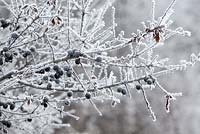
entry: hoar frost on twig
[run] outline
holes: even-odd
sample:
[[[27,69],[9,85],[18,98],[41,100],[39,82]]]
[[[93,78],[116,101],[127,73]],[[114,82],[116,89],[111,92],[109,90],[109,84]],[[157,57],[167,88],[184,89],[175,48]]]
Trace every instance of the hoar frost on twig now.
[[[117,35],[115,31],[116,26],[115,17],[115,9],[112,5],[112,1],[106,1],[102,8],[94,9],[94,0],[48,0],[35,2],[17,0],[10,3],[3,0],[2,1],[12,14],[11,19],[0,19],[1,27],[1,32],[5,35],[1,37],[0,46],[0,124],[2,132],[13,131],[17,133],[22,131],[32,133],[40,132],[49,125],[64,127],[69,125],[62,125],[62,117],[69,116],[78,120],[80,118],[75,115],[74,111],[66,111],[64,107],[79,102],[89,101],[99,114],[102,115],[101,111],[95,103],[98,101],[110,100],[113,107],[120,102],[119,95],[127,96],[131,97],[131,90],[136,89],[142,92],[143,97],[148,110],[154,121],[156,117],[148,100],[146,92],[151,91],[146,89],[159,88],[164,94],[166,98],[166,112],[170,111],[170,104],[171,100],[175,100],[177,96],[181,96],[181,93],[172,93],[167,91],[159,82],[159,77],[168,73],[185,69],[189,66],[193,65],[200,60],[200,56],[192,54],[189,61],[182,61],[176,65],[170,65],[167,58],[161,59],[158,54],[153,51],[158,47],[164,47],[165,41],[175,35],[190,36],[190,32],[186,31],[179,27],[174,30],[169,28],[173,22],[170,20],[176,0],[173,0],[161,18],[156,19],[155,14],[156,2],[152,0],[152,16],[150,21],[142,22],[144,29],[138,30],[129,38],[125,38],[123,31]],[[106,11],[112,9],[112,22],[110,26],[105,23],[104,18]],[[126,52],[124,56],[116,56],[112,53],[127,47],[130,48],[130,52]]]

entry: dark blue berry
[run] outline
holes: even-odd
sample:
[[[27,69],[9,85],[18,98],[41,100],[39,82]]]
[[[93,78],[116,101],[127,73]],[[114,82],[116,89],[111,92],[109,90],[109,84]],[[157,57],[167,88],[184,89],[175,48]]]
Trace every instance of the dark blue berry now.
[[[85,95],[86,99],[90,99],[91,97],[91,95],[88,91]]]
[[[63,67],[64,72],[65,71],[69,71],[70,69],[70,67],[66,65],[66,66]]]
[[[67,91],[67,96],[70,97],[72,97],[73,93],[74,92],[70,91],[68,93]]]
[[[127,93],[128,92],[124,89],[123,88],[121,92],[123,94],[121,95],[126,95]]]
[[[8,103],[3,103],[3,108],[6,109],[8,108]]]
[[[57,71],[57,72],[61,77],[63,74],[63,73],[62,69],[59,68]]]
[[[50,83],[47,84],[47,89],[51,89],[52,88],[52,84]]]
[[[32,118],[28,118],[27,121],[30,122],[32,121]]]
[[[149,86],[150,85],[153,83],[152,79],[149,78],[146,82]]]
[[[44,70],[47,72],[49,72],[50,71],[50,67],[46,67]]]
[[[58,65],[54,65],[53,68],[53,70],[57,71],[58,69],[59,71],[59,66]]]
[[[94,60],[97,62],[102,62],[102,58],[100,57],[98,57]]]
[[[43,76],[43,80],[48,81],[48,76]]]
[[[44,103],[46,103],[50,100],[46,97],[44,97],[43,100]]]
[[[31,52],[35,52],[36,50],[36,49],[33,45],[30,49]]]
[[[81,63],[80,58],[76,59],[75,60],[75,64],[80,64]]]
[[[117,92],[121,93],[122,92],[122,88],[120,86],[118,89],[117,87]]]
[[[4,47],[3,50],[3,52],[6,52],[10,49],[8,47]]]
[[[14,110],[15,106],[14,102],[13,104],[12,102],[10,105],[10,110]]]
[[[72,75],[72,71],[67,71],[66,75],[69,77],[73,76]]]
[[[137,85],[135,86],[137,90],[141,90],[142,89],[141,85]]]
[[[58,79],[62,76],[60,74],[56,72],[54,75],[55,78]]]

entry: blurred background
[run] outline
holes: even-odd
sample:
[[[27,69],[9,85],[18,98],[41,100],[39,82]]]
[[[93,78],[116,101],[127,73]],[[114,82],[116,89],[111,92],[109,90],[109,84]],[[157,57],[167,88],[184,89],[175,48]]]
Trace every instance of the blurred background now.
[[[173,74],[167,75],[160,78],[161,84],[170,91],[174,92],[178,91],[183,92],[183,96],[172,102],[171,107],[171,113],[165,113],[165,100],[163,94],[157,89],[155,89],[151,92],[147,92],[152,107],[157,117],[157,121],[153,122],[149,115],[148,111],[143,100],[143,96],[133,89],[131,92],[133,96],[131,100],[127,97],[121,97],[122,102],[114,108],[110,105],[110,102],[96,103],[103,114],[103,117],[99,117],[97,112],[95,110],[89,103],[81,104],[77,104],[70,107],[67,109],[76,109],[76,114],[80,116],[80,120],[77,121],[71,118],[65,118],[63,122],[67,122],[71,123],[72,127],[60,130],[56,130],[55,134],[130,134],[200,134],[200,68],[200,64],[196,64],[195,66],[184,72],[177,72]],[[199,39],[200,31],[200,0],[178,0],[175,7],[175,12],[171,19],[175,22],[171,28],[181,26],[192,32],[192,36],[190,38],[186,37],[178,36],[171,38],[165,42],[165,46],[161,47],[157,50],[161,58],[162,57],[170,57],[171,63],[176,64],[182,59],[186,59],[188,60],[191,53],[196,53],[200,52],[200,37]],[[118,24],[117,30],[118,34],[121,30],[125,31],[125,36],[130,37],[132,32],[136,32],[136,30],[142,28],[141,22],[144,21],[149,20],[151,16],[151,0],[116,0],[114,5],[116,8],[116,20]],[[172,1],[162,0],[156,0],[156,16],[158,17],[162,15],[170,3]],[[0,12],[0,17],[8,18],[10,12],[2,6]],[[98,0],[97,5],[102,3],[102,0]],[[104,20],[110,19],[108,15]]]

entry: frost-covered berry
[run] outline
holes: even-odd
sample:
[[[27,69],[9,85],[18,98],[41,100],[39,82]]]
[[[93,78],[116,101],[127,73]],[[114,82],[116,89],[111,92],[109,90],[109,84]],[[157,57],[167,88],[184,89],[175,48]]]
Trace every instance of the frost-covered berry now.
[[[66,100],[65,103],[65,105],[69,106],[70,105],[70,101],[68,100]]]
[[[43,76],[43,80],[46,81],[48,81],[48,76]]]
[[[47,105],[49,104],[45,103],[43,105],[45,108],[49,106]]]
[[[74,54],[73,50],[68,50],[68,57],[73,57],[73,52]]]
[[[11,53],[9,52],[5,52],[4,56],[6,57],[4,58],[12,59],[13,57]]]
[[[27,53],[23,53],[22,56],[25,58],[28,56]]]
[[[82,53],[76,50],[75,52],[74,50],[74,56],[73,54],[74,58],[77,58],[83,55]]]
[[[15,108],[15,104],[14,103],[10,103],[10,110],[14,110]]]
[[[80,58],[79,58],[75,60],[75,64],[80,64],[81,63]]]
[[[51,89],[52,88],[52,84],[50,83],[47,84],[47,89]]]
[[[10,121],[2,120],[1,122],[3,125],[8,127],[9,129],[11,126],[11,122]]]
[[[6,52],[10,49],[8,47],[4,47],[3,50],[3,52]]]
[[[83,54],[79,51],[75,49],[73,50],[68,50],[68,57],[73,58],[80,58],[78,57],[83,56]]]
[[[45,102],[42,102],[41,105],[45,107],[43,108],[45,108],[49,105]]]
[[[85,95],[86,99],[90,99],[91,97],[91,93],[87,92]]]
[[[146,83],[149,78],[148,77],[144,77],[144,80]]]
[[[37,49],[33,46],[31,46],[30,49],[31,52],[35,52],[36,50]]]
[[[60,74],[56,72],[54,75],[55,79],[58,79],[62,76]]]
[[[57,71],[58,69],[59,71],[59,66],[58,65],[54,65],[53,68],[53,70]]]
[[[64,72],[65,71],[69,71],[70,69],[71,68],[67,65],[63,67]]]
[[[50,67],[46,67],[44,70],[47,72],[49,72],[50,71]]]
[[[44,97],[43,100],[44,103],[46,103],[50,100],[46,97]]]
[[[3,108],[6,109],[8,108],[8,103],[3,103]]]
[[[94,60],[97,62],[102,62],[102,58],[100,57],[98,57]]]
[[[146,82],[149,86],[150,85],[153,83],[152,79],[149,78]]]
[[[67,91],[67,96],[70,97],[72,97],[73,93],[74,92],[70,91],[68,93]]]
[[[10,128],[12,124],[11,123],[10,121],[7,121],[7,125],[5,125],[9,128]]]
[[[45,72],[44,68],[43,70],[42,68],[40,71],[41,74],[44,74]]]
[[[3,132],[3,133],[7,134],[8,132],[4,127]]]
[[[122,89],[122,92],[121,90],[122,95],[126,95],[127,93],[126,89]]]
[[[56,84],[59,84],[60,82],[60,80],[58,79],[56,79],[54,80]]]
[[[31,55],[31,51],[28,50],[26,51],[25,52],[27,56]]]
[[[30,122],[32,121],[32,118],[28,118],[27,121]]]
[[[63,72],[61,68],[60,67],[57,71],[57,72],[61,77],[63,74]]]
[[[16,33],[12,33],[11,36],[11,38],[16,39],[18,38],[18,34]]]
[[[45,70],[43,69],[40,70],[35,72],[37,73],[44,74],[45,72]]]
[[[122,92],[122,88],[120,86],[118,89],[117,87],[117,92],[121,93]]]
[[[66,77],[71,77],[72,75],[72,71],[67,71],[66,75],[68,76]]]
[[[135,86],[137,90],[141,90],[142,89],[141,85],[137,85]]]

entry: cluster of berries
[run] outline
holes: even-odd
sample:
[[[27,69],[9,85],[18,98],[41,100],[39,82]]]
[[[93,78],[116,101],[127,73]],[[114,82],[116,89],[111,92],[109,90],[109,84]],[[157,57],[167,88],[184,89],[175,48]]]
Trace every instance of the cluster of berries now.
[[[121,95],[126,95],[127,93],[126,89],[119,87],[118,89],[117,87],[117,92],[123,94]]]
[[[4,47],[0,52],[0,65],[3,65],[5,63],[3,62],[8,62],[12,63],[13,59],[13,54],[10,52],[9,51],[8,47]]]
[[[13,61],[14,56],[17,56],[18,54],[18,53],[22,55],[23,58],[26,58],[31,55],[31,53],[35,52],[36,51],[35,47],[32,47],[28,50],[24,50],[20,48],[18,48],[18,52],[16,51],[10,51],[8,47],[4,47],[0,52],[0,65],[2,65],[6,62],[12,63]]]
[[[13,125],[12,124],[11,122],[6,120],[1,120],[3,121],[0,121],[2,124],[3,125],[7,127],[8,128],[9,128]]]
[[[44,97],[42,103],[40,104],[44,106],[45,109],[48,105],[48,103],[49,99],[46,97]]]
[[[57,65],[54,65],[52,68],[50,67],[49,66],[39,70],[34,73],[45,74],[47,72],[51,72],[49,71],[53,72],[53,73],[45,75],[42,78],[43,82],[48,82],[47,87],[47,89],[51,89],[52,87],[52,86],[51,82],[53,81],[57,84],[61,83],[60,82],[60,80],[59,80],[64,74],[68,77],[71,77],[72,75],[72,69],[67,65],[62,68]],[[41,82],[39,85],[40,85],[43,83]]]
[[[144,83],[145,82],[149,85],[151,85],[155,83],[155,79],[150,75],[148,77],[147,75],[144,79]]]
[[[1,19],[0,22],[1,26],[0,24],[0,27],[4,29],[8,27],[8,25],[9,27],[11,23],[4,19]]]
[[[155,79],[150,75],[145,77],[143,78],[145,79],[143,79],[146,84],[151,85],[155,83]],[[136,86],[135,84],[135,88],[138,90],[141,90],[142,89],[142,85],[141,84],[137,84]]]
[[[7,109],[9,106],[10,110],[14,110],[15,108],[15,103],[7,102],[0,102],[0,107],[4,107],[2,108]],[[0,115],[1,115],[1,114],[0,113]]]

